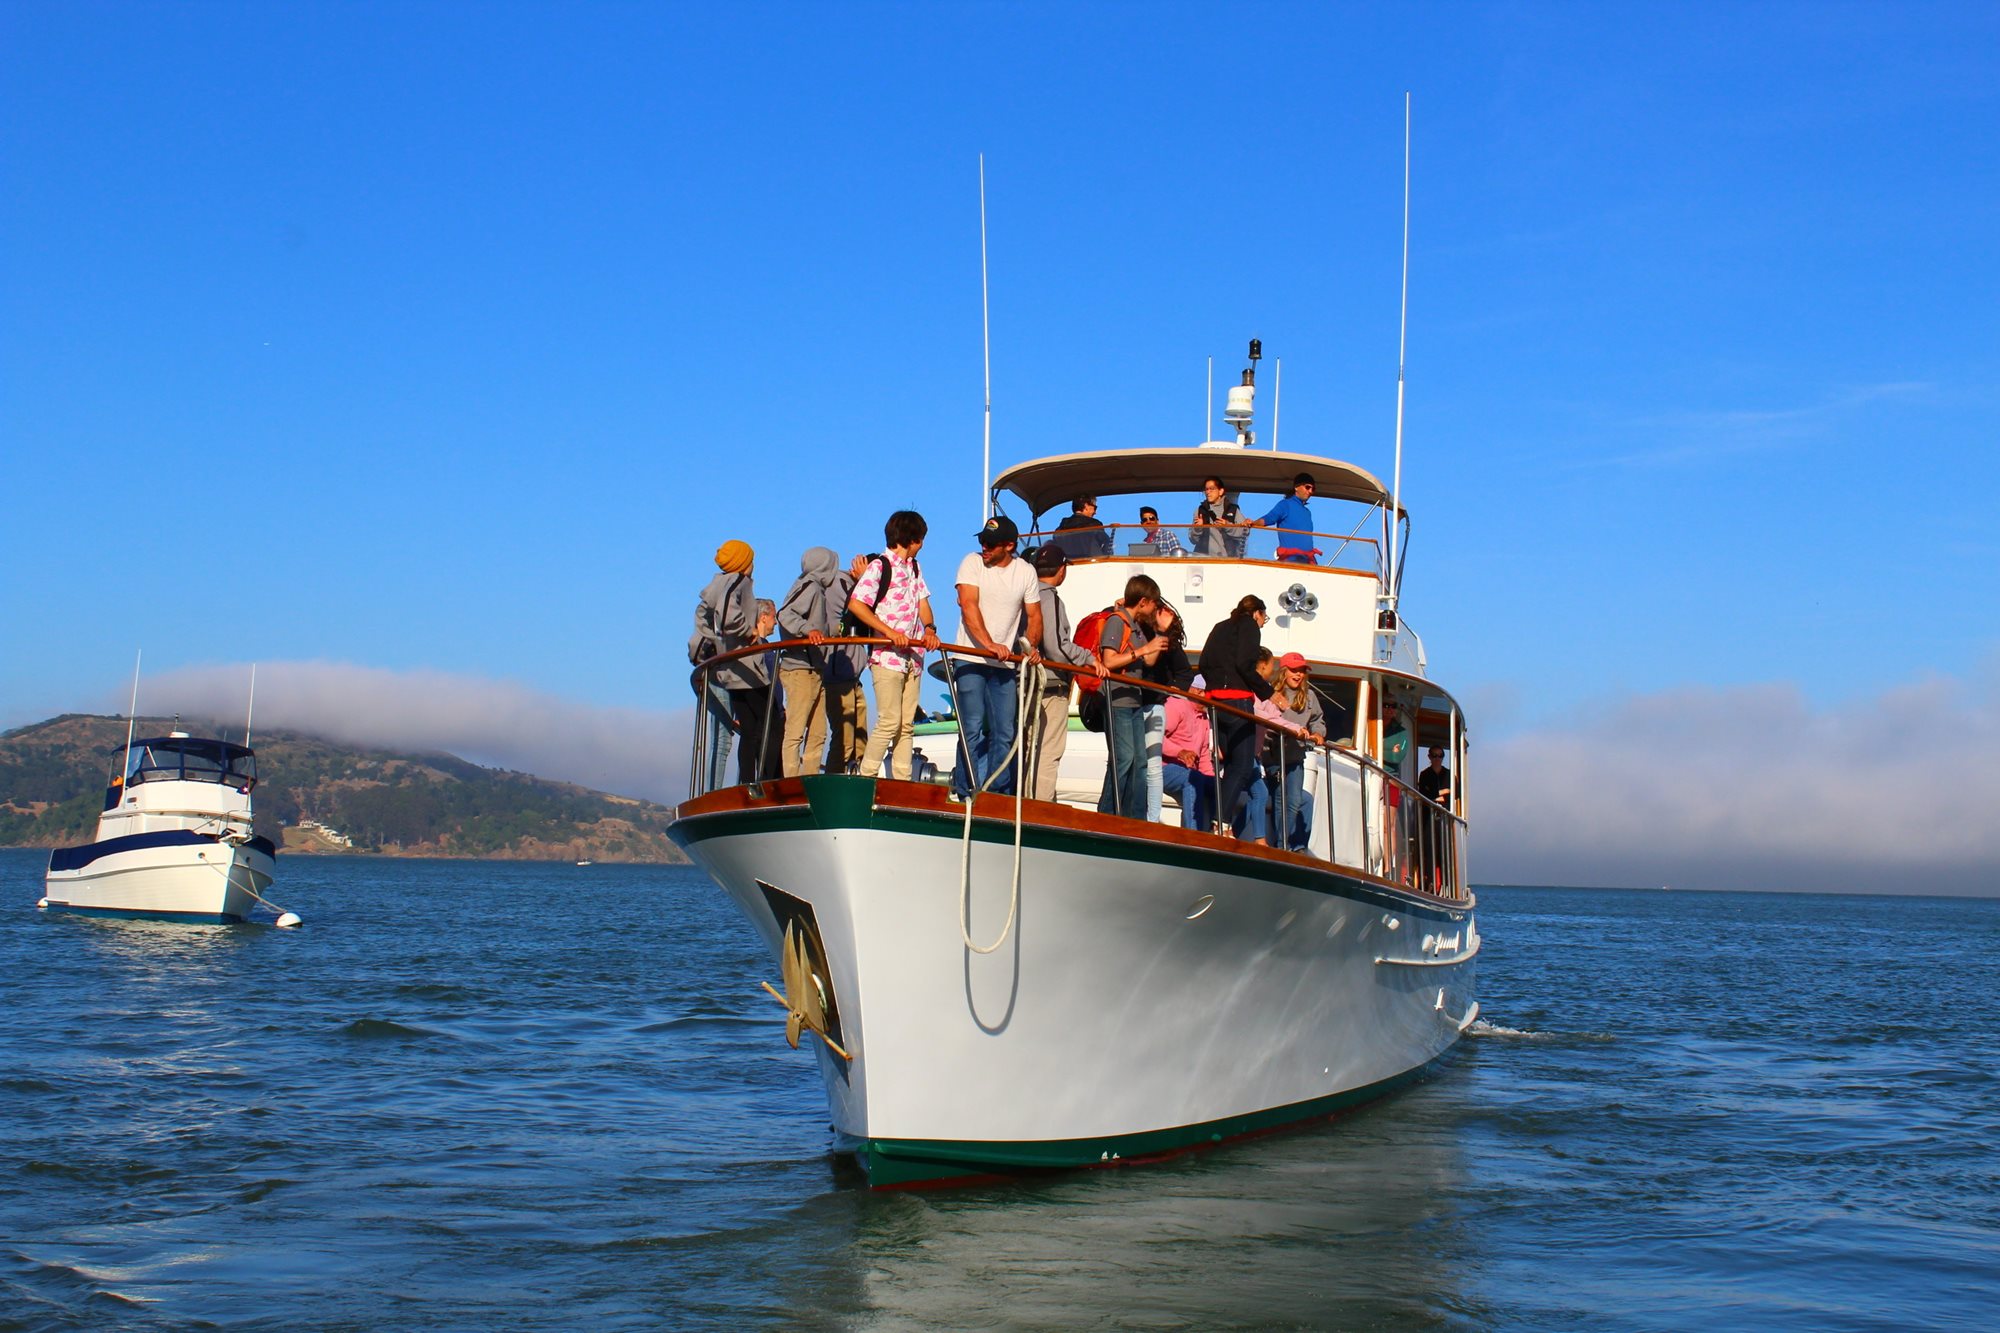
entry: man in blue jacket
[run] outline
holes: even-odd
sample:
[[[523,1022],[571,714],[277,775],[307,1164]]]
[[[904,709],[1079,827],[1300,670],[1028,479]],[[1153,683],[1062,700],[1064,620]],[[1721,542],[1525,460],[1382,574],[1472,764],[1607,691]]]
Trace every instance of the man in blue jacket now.
[[[1311,546],[1311,535],[1314,531],[1308,503],[1316,488],[1312,473],[1302,472],[1295,476],[1292,495],[1282,499],[1262,518],[1251,521],[1250,526],[1282,529],[1278,539],[1278,558],[1282,561],[1311,564],[1316,562],[1317,551]]]

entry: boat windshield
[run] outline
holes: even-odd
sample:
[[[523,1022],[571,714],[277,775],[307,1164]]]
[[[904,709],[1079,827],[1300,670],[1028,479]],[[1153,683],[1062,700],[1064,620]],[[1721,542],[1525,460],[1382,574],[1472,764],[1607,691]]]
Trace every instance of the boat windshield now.
[[[247,791],[256,783],[255,754],[244,747],[220,741],[177,737],[151,739],[135,742],[127,754],[126,785],[163,780],[186,780],[226,784]]]

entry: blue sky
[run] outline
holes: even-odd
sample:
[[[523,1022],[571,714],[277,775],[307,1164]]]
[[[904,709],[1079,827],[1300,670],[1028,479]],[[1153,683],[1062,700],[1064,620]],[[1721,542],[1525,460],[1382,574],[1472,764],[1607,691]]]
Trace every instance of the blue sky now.
[[[1406,499],[1417,520],[1405,610],[1489,737],[1559,723],[1581,705],[1681,689],[1781,686],[1833,710],[1925,677],[1982,682],[2000,650],[2000,467],[2000,10],[1990,5],[1254,5],[14,5],[0,9],[0,447],[8,496],[0,609],[0,726],[119,700],[135,646],[154,670],[305,660],[501,681],[588,709],[680,708],[687,615],[721,539],[751,540],[765,581],[781,589],[806,544],[873,550],[886,509],[914,504],[954,554],[977,522],[981,391],[976,154],[989,163],[996,465],[1075,448],[1196,441],[1205,356],[1232,374],[1249,335],[1284,362],[1283,444],[1389,472],[1394,420],[1403,92],[1415,103]]]

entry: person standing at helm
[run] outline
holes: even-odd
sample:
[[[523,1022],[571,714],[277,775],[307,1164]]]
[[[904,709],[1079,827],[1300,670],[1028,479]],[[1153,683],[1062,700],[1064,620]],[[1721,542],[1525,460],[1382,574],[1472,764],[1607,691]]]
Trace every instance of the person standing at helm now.
[[[1303,471],[1295,476],[1292,494],[1282,499],[1263,517],[1252,521],[1250,526],[1278,529],[1278,557],[1281,561],[1311,564],[1316,562],[1317,551],[1310,546],[1314,530],[1308,502],[1317,489],[1313,475]]]

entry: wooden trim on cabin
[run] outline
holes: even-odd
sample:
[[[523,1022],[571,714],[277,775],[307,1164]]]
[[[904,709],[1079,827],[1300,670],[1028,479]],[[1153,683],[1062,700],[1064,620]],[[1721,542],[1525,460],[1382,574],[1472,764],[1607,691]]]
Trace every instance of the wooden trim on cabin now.
[[[1114,556],[1076,557],[1067,562],[1070,567],[1098,564],[1179,565],[1220,565],[1260,567],[1293,570],[1313,570],[1323,573],[1362,578],[1380,582],[1378,572],[1350,569],[1336,566],[1261,559],[1195,556]]]

